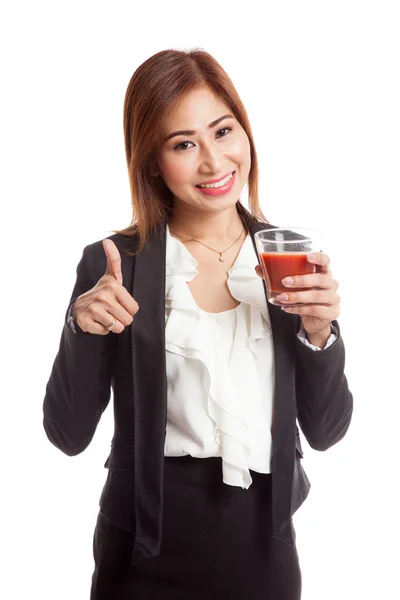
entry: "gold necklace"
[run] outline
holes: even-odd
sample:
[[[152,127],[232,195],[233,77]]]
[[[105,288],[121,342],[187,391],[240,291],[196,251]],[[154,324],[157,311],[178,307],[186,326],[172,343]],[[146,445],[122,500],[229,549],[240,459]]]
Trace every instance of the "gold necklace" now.
[[[221,252],[205,244],[199,240],[197,240],[193,238],[187,238],[176,233],[171,230],[169,230],[170,232],[179,237],[188,241],[195,241],[212,250],[220,255],[219,258],[220,261],[223,262],[225,261],[223,254],[229,250],[240,238],[241,237],[244,230],[244,228],[243,228],[238,238],[227,248]]]

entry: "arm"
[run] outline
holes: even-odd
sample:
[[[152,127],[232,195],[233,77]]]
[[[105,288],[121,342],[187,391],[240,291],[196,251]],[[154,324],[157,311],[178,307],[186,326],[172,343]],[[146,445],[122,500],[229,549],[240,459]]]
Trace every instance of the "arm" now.
[[[71,306],[78,296],[94,287],[101,275],[95,273],[93,257],[93,244],[84,248],[82,257],[77,267],[77,276],[69,304],[62,332],[58,353],[55,359],[47,386],[43,406],[43,425],[48,439],[65,454],[72,456],[81,453],[90,444],[102,414],[109,402],[114,368],[113,362],[115,338],[110,334],[105,336],[86,333],[75,323],[75,332],[68,326],[67,321]]]
[[[296,334],[296,383],[297,413],[300,426],[310,446],[315,449],[323,451],[334,445],[343,438],[350,424],[353,407],[353,397],[348,388],[347,380],[344,373],[345,359],[345,349],[338,322],[333,321],[337,334],[337,340],[322,351],[315,351],[300,341]],[[296,333],[299,328],[299,322],[296,317],[295,322]]]

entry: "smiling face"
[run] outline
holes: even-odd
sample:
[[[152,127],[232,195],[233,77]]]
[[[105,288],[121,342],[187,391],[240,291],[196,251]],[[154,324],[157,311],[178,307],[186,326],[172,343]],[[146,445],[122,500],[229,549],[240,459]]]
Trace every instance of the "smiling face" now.
[[[180,207],[195,211],[217,212],[231,207],[235,205],[247,180],[251,166],[250,145],[246,132],[234,116],[228,105],[206,88],[201,88],[191,92],[180,102],[170,118],[163,135],[163,141],[156,153],[156,161],[161,177],[174,196],[174,207],[178,212]],[[204,184],[210,180],[223,180],[215,188],[215,182],[208,188],[199,188],[198,184]]]

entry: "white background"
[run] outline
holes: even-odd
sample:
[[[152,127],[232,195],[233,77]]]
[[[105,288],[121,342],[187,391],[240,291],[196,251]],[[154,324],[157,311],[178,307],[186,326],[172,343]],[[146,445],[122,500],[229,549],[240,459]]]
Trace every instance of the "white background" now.
[[[334,276],[339,280],[342,300],[341,327],[347,353],[346,372],[356,405],[352,425],[345,439],[323,454],[309,448],[303,438],[305,468],[313,485],[309,497],[295,517],[305,600],[344,600],[399,597],[398,562],[398,451],[399,411],[398,362],[399,245],[396,218],[399,198],[400,120],[398,2],[372,1],[192,2],[39,2],[5,2],[0,14],[1,72],[1,157],[2,265],[1,321],[3,333],[3,411],[0,434],[2,448],[1,543],[4,552],[0,596],[9,600],[36,597],[46,600],[88,600],[93,561],[92,538],[113,428],[111,401],[90,447],[78,457],[67,457],[49,443],[42,428],[42,401],[61,335],[65,312],[75,280],[75,270],[84,246],[130,224],[130,196],[123,144],[122,113],[124,94],[132,73],[147,57],[165,48],[204,48],[216,57],[231,77],[248,109],[260,162],[261,206],[272,224],[313,226],[324,230]]]

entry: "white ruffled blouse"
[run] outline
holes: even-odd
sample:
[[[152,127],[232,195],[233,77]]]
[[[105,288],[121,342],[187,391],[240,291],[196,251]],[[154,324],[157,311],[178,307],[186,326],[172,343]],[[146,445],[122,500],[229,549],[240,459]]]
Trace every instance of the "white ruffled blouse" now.
[[[228,286],[232,296],[241,303],[234,309],[219,313],[209,313],[199,308],[187,284],[198,274],[197,263],[184,244],[171,235],[167,225],[166,274],[166,357],[168,388],[167,395],[167,425],[164,456],[222,457],[222,478],[226,484],[248,488],[252,481],[249,469],[262,473],[269,473],[272,441],[271,430],[274,395],[274,353],[270,320],[262,281],[255,271],[257,259],[249,234],[245,240],[233,266],[228,272]]]

